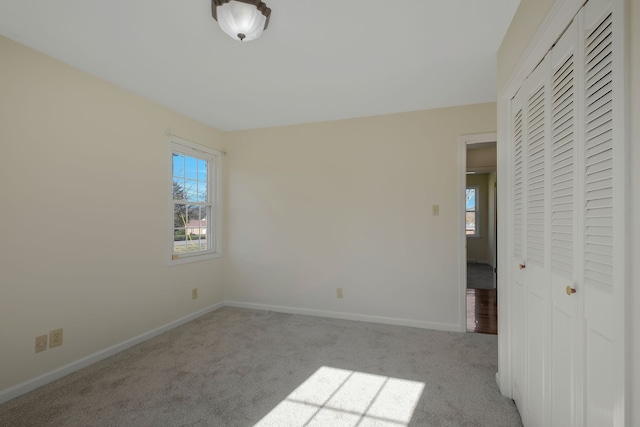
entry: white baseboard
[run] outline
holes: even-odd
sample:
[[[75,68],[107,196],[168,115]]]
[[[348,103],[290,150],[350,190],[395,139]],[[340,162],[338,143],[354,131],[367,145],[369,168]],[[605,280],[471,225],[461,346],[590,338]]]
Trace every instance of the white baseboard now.
[[[414,327],[428,329],[453,332],[460,332],[460,325],[456,324],[420,321],[410,319],[386,317],[352,313],[328,311],[304,308],[281,306],[235,301],[225,301],[224,306],[279,312],[282,313],[307,315],[311,316],[333,318],[347,320],[360,321],[393,325]]]
[[[456,324],[420,321],[411,319],[397,318],[321,310],[233,301],[225,301],[186,316],[95,353],[70,363],[66,365],[14,386],[0,391],[0,404],[52,382],[90,365],[127,349],[165,332],[225,306],[312,316],[404,326],[454,332],[460,332],[460,326]]]
[[[61,378],[90,365],[125,350],[174,328],[189,322],[197,318],[214,311],[224,306],[222,302],[176,320],[115,345],[70,363],[64,366],[9,388],[0,391],[0,404]]]
[[[468,259],[467,262],[469,264],[486,264],[492,266],[492,262],[487,260],[480,260],[472,259]]]

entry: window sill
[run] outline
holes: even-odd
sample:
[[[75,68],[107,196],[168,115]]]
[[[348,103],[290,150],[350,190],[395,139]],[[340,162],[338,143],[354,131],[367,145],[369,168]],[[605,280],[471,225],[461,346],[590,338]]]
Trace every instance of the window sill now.
[[[195,255],[183,255],[176,259],[171,258],[168,263],[168,266],[171,266],[184,264],[201,261],[218,258],[222,257],[222,254],[218,252],[209,252],[211,253],[206,253]]]

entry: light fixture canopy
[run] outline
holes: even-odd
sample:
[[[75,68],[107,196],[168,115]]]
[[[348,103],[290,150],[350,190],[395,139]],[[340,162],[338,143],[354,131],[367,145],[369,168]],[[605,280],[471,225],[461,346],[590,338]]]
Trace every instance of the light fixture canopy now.
[[[257,39],[268,26],[271,10],[265,3],[259,0],[212,0],[212,15],[223,31],[235,40],[246,41]]]

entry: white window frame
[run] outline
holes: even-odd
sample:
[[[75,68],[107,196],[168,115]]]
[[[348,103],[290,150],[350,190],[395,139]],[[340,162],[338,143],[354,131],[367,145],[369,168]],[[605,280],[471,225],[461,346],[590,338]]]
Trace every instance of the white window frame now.
[[[169,178],[168,183],[168,205],[169,209],[168,226],[168,266],[176,265],[216,258],[222,256],[221,221],[221,159],[222,153],[218,151],[172,135],[169,140],[168,171]],[[200,159],[207,160],[208,164],[207,177],[207,188],[208,202],[211,206],[210,218],[207,218],[207,241],[210,246],[207,250],[190,253],[174,254],[174,209],[175,205],[173,197],[173,156],[177,153]]]
[[[481,238],[480,229],[480,185],[467,185],[465,191],[465,234],[467,238]],[[471,234],[466,234],[466,213],[471,211],[466,209],[466,189],[475,189],[475,209],[472,211],[475,212],[475,233]]]

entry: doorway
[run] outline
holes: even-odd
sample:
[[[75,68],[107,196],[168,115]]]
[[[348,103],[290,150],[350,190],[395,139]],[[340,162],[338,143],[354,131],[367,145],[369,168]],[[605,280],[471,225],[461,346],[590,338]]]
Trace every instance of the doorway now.
[[[461,278],[463,292],[466,332],[497,334],[497,273],[496,198],[497,180],[496,169],[497,165],[496,138],[495,134],[467,135],[460,140],[463,154],[461,159],[463,176],[461,180],[464,198],[463,225],[461,229],[461,239],[464,250],[462,256],[463,271]]]

